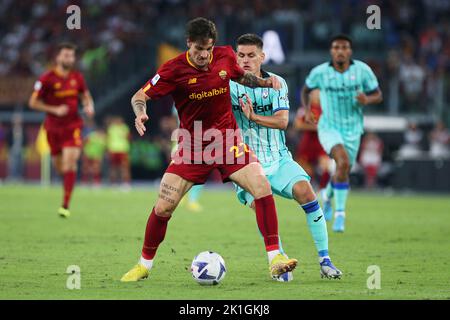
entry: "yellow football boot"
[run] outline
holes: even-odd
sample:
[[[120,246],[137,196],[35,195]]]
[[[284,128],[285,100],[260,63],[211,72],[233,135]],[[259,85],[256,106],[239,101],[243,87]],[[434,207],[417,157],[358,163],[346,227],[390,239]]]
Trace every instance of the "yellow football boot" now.
[[[121,278],[121,282],[134,282],[145,279],[149,276],[149,270],[143,265],[139,263],[136,265]]]
[[[272,260],[269,267],[269,270],[272,277],[280,275],[293,270],[296,268],[298,262],[296,259],[292,259],[288,258],[280,253],[275,256]]]

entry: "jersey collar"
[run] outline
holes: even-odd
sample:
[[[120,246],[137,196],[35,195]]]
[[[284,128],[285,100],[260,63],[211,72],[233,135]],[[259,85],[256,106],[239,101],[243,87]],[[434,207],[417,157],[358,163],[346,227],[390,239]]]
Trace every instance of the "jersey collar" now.
[[[269,78],[270,76],[270,74],[264,70],[262,69],[260,70],[261,74],[261,77],[264,78]]]
[[[186,59],[186,60],[190,66],[191,66],[197,70],[201,70],[199,69],[190,61],[189,56],[189,54],[187,50],[185,55]],[[209,63],[210,65],[213,59],[213,50],[211,53],[211,57]]]

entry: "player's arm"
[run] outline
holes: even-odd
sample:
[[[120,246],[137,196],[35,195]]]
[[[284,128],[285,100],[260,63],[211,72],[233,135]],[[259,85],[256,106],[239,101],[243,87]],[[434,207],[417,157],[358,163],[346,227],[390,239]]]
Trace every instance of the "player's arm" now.
[[[38,111],[44,112],[60,117],[65,116],[68,112],[68,106],[64,104],[57,106],[49,105],[43,102],[41,98],[38,97],[38,94],[36,90],[30,97],[29,100],[28,104],[31,109]]]
[[[253,105],[251,100],[249,96],[245,93],[245,102],[242,96],[239,100],[240,105],[245,116],[250,120],[262,126],[276,129],[280,129],[284,130],[287,128],[289,119],[289,110],[281,110],[277,111],[274,115],[270,116],[264,116],[254,113],[253,109]]]
[[[302,105],[305,109],[305,123],[307,124],[316,125],[318,121],[311,110],[310,95],[312,89],[308,88],[305,84],[301,91],[301,97]]]
[[[294,121],[294,128],[298,130],[309,131],[317,131],[317,125],[315,124],[309,123],[305,121],[303,117],[297,116]]]
[[[85,90],[81,95],[81,102],[83,106],[83,109],[87,116],[89,117],[93,117],[95,113],[94,104],[94,102],[91,94],[89,90]]]
[[[356,98],[359,103],[363,105],[368,105],[381,103],[383,101],[383,97],[382,92],[380,89],[381,88],[378,88],[369,94],[362,93],[362,92],[358,94]]]
[[[282,88],[281,84],[279,80],[276,76],[272,76],[267,78],[264,78],[258,77],[252,73],[248,71],[246,71],[242,76],[232,80],[242,85],[253,88],[259,87],[263,87],[272,88],[276,90],[278,90]]]
[[[143,136],[146,130],[145,123],[149,118],[146,112],[147,108],[146,103],[150,98],[145,94],[143,89],[141,88],[132,96],[131,100],[131,104],[136,117],[135,120],[135,125],[136,129],[140,136]]]

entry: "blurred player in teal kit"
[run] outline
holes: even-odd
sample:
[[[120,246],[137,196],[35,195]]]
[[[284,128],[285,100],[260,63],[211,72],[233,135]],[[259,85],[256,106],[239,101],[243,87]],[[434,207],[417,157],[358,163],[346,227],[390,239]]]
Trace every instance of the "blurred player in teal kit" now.
[[[322,114],[318,123],[318,133],[320,142],[325,150],[336,162],[336,172],[322,195],[324,211],[328,221],[332,216],[331,198],[334,197],[335,215],[333,226],[333,232],[343,232],[345,227],[345,212],[349,189],[349,175],[351,167],[355,162],[359,149],[361,136],[363,132],[363,106],[382,102],[382,94],[376,77],[370,67],[362,61],[351,59],[352,53],[352,41],[348,36],[339,35],[332,38],[330,42],[330,52],[332,61],[321,64],[312,69],[305,82],[302,92],[302,102],[306,108],[306,121],[313,123],[318,122],[311,110],[309,100],[309,91],[319,88]]]
[[[268,88],[252,88],[230,81],[230,92],[232,100],[233,111],[239,127],[242,131],[244,141],[256,155],[261,164],[271,186],[273,193],[288,199],[295,199],[306,213],[307,224],[315,243],[319,256],[320,269],[322,277],[340,278],[342,274],[331,262],[328,252],[328,237],[326,223],[310,182],[310,177],[293,159],[286,145],[286,140],[284,131],[287,127],[289,118],[289,111],[288,88],[284,79],[277,76],[283,87],[279,91]],[[259,36],[252,34],[246,34],[239,37],[237,41],[237,60],[240,67],[246,71],[252,72],[259,77],[265,78],[276,75],[262,70],[261,66],[264,60],[263,41]],[[242,188],[235,184],[237,196],[241,203],[248,205],[254,210],[254,198]],[[289,272],[273,279],[281,281],[289,281],[293,278]]]

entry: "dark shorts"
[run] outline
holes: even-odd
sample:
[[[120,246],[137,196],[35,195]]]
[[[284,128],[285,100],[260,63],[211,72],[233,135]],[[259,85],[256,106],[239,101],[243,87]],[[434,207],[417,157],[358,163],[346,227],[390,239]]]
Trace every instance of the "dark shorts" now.
[[[66,147],[75,147],[80,148],[82,147],[81,126],[75,126],[77,127],[57,128],[47,129],[47,140],[49,144],[52,156],[58,155],[62,153],[62,149]]]
[[[178,163],[172,162],[166,170],[166,173],[176,174],[186,180],[194,183],[195,184],[204,184],[207,180],[211,172],[216,169],[220,172],[221,178],[224,183],[230,181],[229,176],[253,162],[258,162],[258,160],[252,151],[246,145],[244,149],[241,145],[240,147],[229,151],[233,153],[232,161],[229,159],[223,159],[222,163],[198,163],[200,164],[186,162]]]

